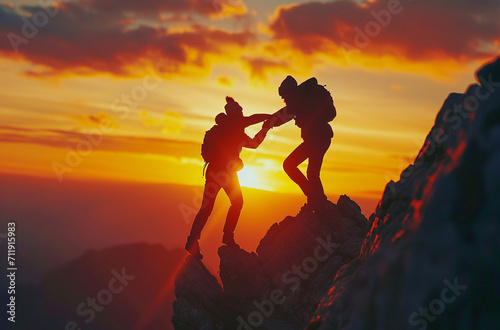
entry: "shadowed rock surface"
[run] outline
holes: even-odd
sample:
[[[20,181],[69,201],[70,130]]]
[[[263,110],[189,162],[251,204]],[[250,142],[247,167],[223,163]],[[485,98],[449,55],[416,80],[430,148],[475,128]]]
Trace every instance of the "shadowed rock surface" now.
[[[216,312],[208,312],[210,321],[203,329],[376,329],[500,329],[500,144],[500,59],[485,66],[477,73],[479,84],[471,84],[463,94],[453,93],[446,99],[414,163],[403,171],[398,182],[389,181],[377,208],[367,222],[355,203],[345,195],[321,214],[307,213],[287,218],[271,227],[254,253],[223,247],[219,249],[220,271],[223,287],[216,290],[223,303],[211,307]],[[175,311],[174,322],[176,329],[186,329],[182,319],[197,318],[196,300]],[[202,282],[206,274],[201,272],[189,275]],[[189,269],[194,260],[187,260],[184,271]],[[321,260],[324,252],[329,258]],[[178,302],[185,298],[177,295]]]
[[[176,292],[177,300],[174,304],[174,314],[173,323],[177,329],[235,329],[247,325],[252,328],[273,329],[304,329],[320,301],[331,285],[334,275],[342,266],[351,261],[358,255],[368,230],[368,221],[361,213],[360,207],[346,196],[341,196],[336,204],[330,202],[320,214],[305,212],[293,217],[289,216],[282,221],[273,225],[261,241],[255,253],[223,246],[219,248],[220,264],[220,276],[223,286],[217,288],[215,279],[198,260],[189,256],[176,278]],[[204,283],[199,289],[196,283]]]
[[[174,303],[174,311],[175,315],[173,319],[174,324],[178,324],[178,327],[189,329],[201,329],[218,328],[218,325],[224,316],[218,306],[221,302],[223,292],[217,280],[205,267],[202,262],[191,256],[187,256],[185,262],[175,278],[175,295],[179,298]]]
[[[500,329],[500,202],[500,60],[481,68],[478,74],[479,84],[470,85],[464,94],[451,93],[438,114],[435,123],[414,163],[402,172],[399,182],[389,182],[374,214],[370,217],[371,229],[365,240],[360,256],[338,272],[333,286],[318,308],[307,329]]]
[[[20,329],[132,329],[171,329],[171,304],[173,293],[170,287],[164,287],[169,278],[173,278],[176,268],[185,256],[185,251],[179,249],[170,251],[166,250],[164,246],[157,244],[138,243],[117,246],[100,250],[90,250],[72,261],[55,268],[47,274],[42,283],[30,286],[20,287],[16,291],[18,303],[16,326]]]

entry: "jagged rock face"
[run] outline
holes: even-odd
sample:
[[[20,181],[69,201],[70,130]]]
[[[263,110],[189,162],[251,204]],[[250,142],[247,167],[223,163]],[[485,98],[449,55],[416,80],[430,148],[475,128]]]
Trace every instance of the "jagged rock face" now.
[[[307,329],[500,329],[500,138],[500,59],[478,70],[479,84],[472,84],[464,94],[451,94],[445,102],[414,163],[404,170],[398,182],[389,182],[378,206],[368,223],[355,203],[344,195],[322,214],[300,214],[273,225],[261,242],[255,253],[221,247],[218,252],[221,258],[220,274],[224,289],[218,310],[211,312],[211,323],[204,323],[206,329],[302,329],[316,307]],[[175,313],[185,318],[197,318],[188,305]]]
[[[336,204],[331,203],[320,213],[306,212],[293,217],[289,216],[279,223],[275,223],[260,242],[256,252],[249,253],[241,249],[236,249],[223,246],[218,251],[220,258],[220,276],[223,286],[223,293],[221,297],[222,288],[214,289],[216,282],[200,262],[192,258],[187,259],[176,280],[176,291],[177,301],[174,305],[174,326],[179,329],[304,329],[322,298],[332,283],[336,272],[359,255],[360,249],[368,230],[368,221],[361,213],[360,207],[346,196],[341,196]],[[189,283],[204,283],[194,287]]]
[[[477,71],[480,85],[472,84],[464,94],[451,94],[438,114],[435,124],[414,164],[404,170],[398,183],[390,182],[375,212],[370,218],[372,224],[359,258],[344,267],[337,273],[334,284],[317,309],[308,329],[500,329],[500,179],[500,59]]]
[[[201,261],[189,255],[181,269],[177,274],[175,280],[175,294],[178,298],[174,303],[174,315],[172,322],[176,328],[185,329],[217,329],[222,320],[222,315],[219,315],[219,310],[216,305],[221,302],[223,292],[217,280],[206,268]]]

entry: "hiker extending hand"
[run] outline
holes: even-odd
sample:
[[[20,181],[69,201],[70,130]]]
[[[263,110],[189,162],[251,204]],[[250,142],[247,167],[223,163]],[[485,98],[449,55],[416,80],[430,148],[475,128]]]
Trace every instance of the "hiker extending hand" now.
[[[307,197],[307,202],[303,209],[317,211],[327,200],[320,177],[320,172],[324,156],[330,145],[333,137],[333,131],[329,123],[336,115],[336,110],[330,93],[322,86],[318,84],[316,78],[312,78],[298,86],[296,80],[291,76],[287,76],[279,88],[279,95],[284,99],[286,106],[277,112],[268,120],[264,123],[263,127],[268,128],[279,126],[295,118],[295,125],[301,128],[301,135],[303,142],[285,159],[283,166],[286,173],[301,189]],[[306,176],[297,168],[305,159],[309,159]]]
[[[243,147],[254,149],[260,146],[270,128],[264,128],[251,139],[245,132],[245,128],[252,125],[269,119],[272,115],[264,114],[257,114],[247,117],[243,116],[242,107],[230,97],[226,97],[225,114],[221,113],[216,116],[216,125],[206,132],[202,147],[202,156],[207,164],[206,179],[201,208],[195,218],[185,247],[187,251],[196,257],[202,259],[198,240],[200,239],[201,233],[213,209],[218,192],[223,188],[231,202],[223,231],[223,243],[231,247],[239,248],[234,239],[234,232],[243,204],[243,198],[237,172],[243,168],[243,163],[239,156]]]

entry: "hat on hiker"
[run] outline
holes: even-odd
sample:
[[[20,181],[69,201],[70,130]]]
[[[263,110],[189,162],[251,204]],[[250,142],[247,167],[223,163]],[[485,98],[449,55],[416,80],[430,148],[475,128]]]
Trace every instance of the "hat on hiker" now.
[[[278,91],[280,96],[283,97],[288,95],[293,94],[298,85],[297,82],[292,76],[288,75],[283,81],[280,86]]]
[[[229,114],[233,112],[240,112],[243,110],[241,106],[231,97],[227,96],[226,99],[227,104],[224,107],[227,114]]]

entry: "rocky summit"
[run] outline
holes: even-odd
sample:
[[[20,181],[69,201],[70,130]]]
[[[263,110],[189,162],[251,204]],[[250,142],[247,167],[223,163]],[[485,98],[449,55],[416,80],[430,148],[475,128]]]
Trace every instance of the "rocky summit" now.
[[[176,329],[457,329],[500,329],[500,163],[500,58],[477,71],[477,84],[471,84],[463,94],[452,93],[445,101],[416,159],[402,172],[398,182],[389,182],[375,211],[367,221],[357,204],[346,196],[341,196],[336,204],[331,203],[321,212],[304,212],[274,224],[268,231],[255,252],[219,247],[221,285],[199,260],[188,256],[177,276],[173,323]]]
[[[273,225],[259,244],[256,253],[223,246],[219,248],[218,253],[220,257],[220,278],[224,286],[220,287],[216,279],[204,266],[202,262],[192,257],[188,257],[177,275],[175,283],[177,300],[174,304],[174,312],[173,323],[177,329],[249,329],[253,328],[272,329],[302,329],[306,326],[321,300],[331,285],[335,274],[339,269],[357,257],[369,228],[368,221],[362,214],[358,205],[346,196],[341,196],[336,204],[330,202],[319,214],[311,212],[303,212],[294,217],[289,216],[282,221]]]
[[[399,182],[389,182],[374,214],[370,217],[372,224],[359,257],[337,273],[332,287],[317,309],[307,329],[500,329],[500,323],[500,172],[500,59],[487,65],[476,73],[479,84],[471,84],[464,94],[451,94],[444,103],[414,163],[402,172]]]

